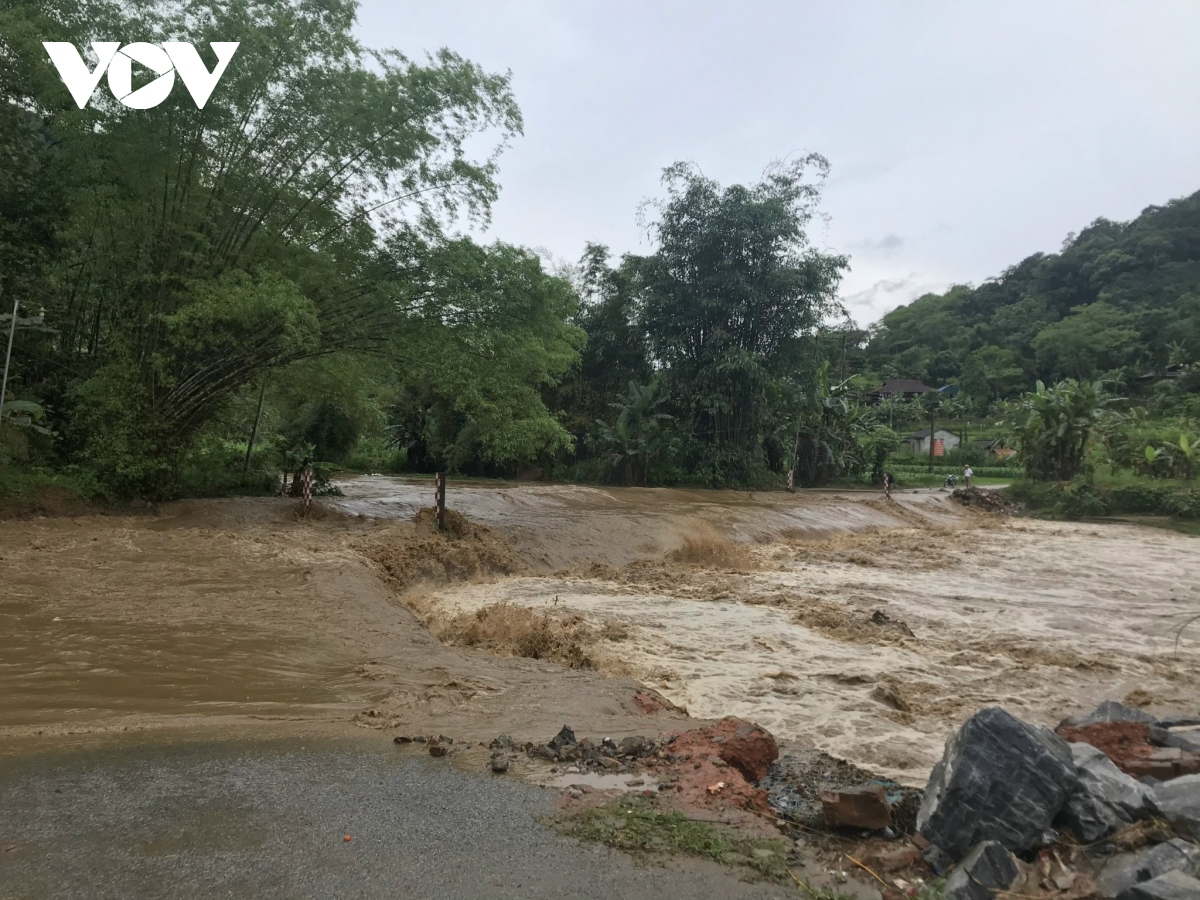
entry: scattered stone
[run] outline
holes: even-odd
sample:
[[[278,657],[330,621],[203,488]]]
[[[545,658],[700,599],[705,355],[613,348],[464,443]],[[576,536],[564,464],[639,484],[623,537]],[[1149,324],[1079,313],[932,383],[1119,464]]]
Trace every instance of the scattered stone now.
[[[947,743],[943,758],[932,771],[918,815],[917,826],[924,837],[954,858],[962,858],[971,847],[983,841],[997,840],[1010,850],[1031,850],[1042,846],[1051,825],[1074,787],[1078,778],[1069,745],[1049,730],[1024,723],[996,706],[977,711]]]
[[[516,752],[520,747],[509,734],[503,734],[489,742],[488,748],[495,750],[502,750],[510,752]]]
[[[1146,814],[1150,789],[1119,770],[1104,753],[1088,744],[1074,743],[1069,745],[1079,778],[1059,816],[1059,821],[1071,829],[1080,840],[1090,843]]]
[[[946,880],[943,897],[947,900],[992,900],[996,891],[1005,891],[1014,883],[1019,875],[1019,869],[1015,858],[999,841],[988,840],[974,846]]]
[[[571,799],[578,800],[582,799],[584,795],[582,791],[577,788],[569,788],[567,792]]]
[[[430,756],[439,758],[447,755],[449,751],[449,748],[441,744],[433,743],[428,746],[428,751]]]
[[[1136,778],[1150,777],[1160,781],[1172,779],[1176,774],[1176,768],[1175,761],[1169,760],[1157,760],[1144,757],[1126,760],[1121,768],[1126,772]]]
[[[427,743],[428,737],[419,735],[413,737],[413,742],[423,743]]]
[[[821,798],[824,821],[830,827],[840,827],[857,828],[875,831],[888,827],[892,821],[890,810],[886,801],[886,795],[882,786],[861,786],[843,789],[836,792],[821,794]]]
[[[621,763],[616,759],[605,756],[601,756],[599,762],[605,769],[613,770],[621,768]]]
[[[398,735],[393,738],[395,744],[407,744],[413,742],[413,738],[409,736],[403,735]]]
[[[1097,888],[1102,898],[1116,898],[1135,885],[1146,882],[1172,871],[1180,871],[1186,874],[1193,875],[1200,871],[1200,847],[1179,839],[1174,839],[1149,848],[1112,857],[1102,868],[1097,878]]]
[[[638,736],[625,737],[620,743],[619,751],[623,756],[639,758],[647,755],[653,751],[654,747],[653,742],[644,737]]]
[[[1149,726],[1149,740],[1154,745],[1163,748],[1176,748],[1184,752],[1200,752],[1200,726],[1192,725],[1185,725],[1165,726],[1160,724]]]
[[[1167,781],[1153,789],[1150,798],[1150,803],[1157,814],[1171,822],[1180,833],[1190,837],[1194,840],[1200,840],[1200,775],[1189,775]]]
[[[1144,711],[1113,700],[1109,700],[1101,703],[1093,712],[1086,716],[1071,722],[1072,727],[1080,727],[1095,724],[1117,722],[1131,722],[1151,724],[1158,722],[1156,717]]]
[[[1158,721],[1159,726],[1169,729],[1180,727],[1191,727],[1200,726],[1200,717],[1168,717]]]
[[[507,772],[510,767],[510,759],[506,756],[496,755],[492,757],[490,765],[492,773],[502,774]]]
[[[1148,881],[1135,885],[1119,895],[1118,900],[1195,900],[1200,897],[1200,880],[1178,871],[1173,871]]]
[[[553,751],[557,753],[563,745],[576,745],[578,742],[572,729],[568,726],[564,725],[558,734],[548,742],[548,747]]]

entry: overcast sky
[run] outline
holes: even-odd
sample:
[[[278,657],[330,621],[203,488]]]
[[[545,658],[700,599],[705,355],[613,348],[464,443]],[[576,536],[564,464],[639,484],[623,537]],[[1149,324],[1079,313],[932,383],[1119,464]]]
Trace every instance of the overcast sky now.
[[[833,165],[822,206],[830,222],[814,226],[813,242],[853,257],[841,295],[862,325],[920,294],[959,282],[978,283],[1035,251],[1057,251],[1066,235],[1098,217],[1131,219],[1145,207],[1200,190],[1200,2],[1196,0],[1066,0],[917,2],[602,0],[362,0],[359,35],[368,46],[396,48],[413,56],[445,45],[492,71],[511,70],[526,130],[501,160],[502,193],[486,236],[547,250],[574,261],[588,240],[606,243],[617,253],[651,249],[635,220],[639,200],[658,193],[662,167],[684,158],[724,184],[755,180],[769,161],[799,150],[823,153]]]

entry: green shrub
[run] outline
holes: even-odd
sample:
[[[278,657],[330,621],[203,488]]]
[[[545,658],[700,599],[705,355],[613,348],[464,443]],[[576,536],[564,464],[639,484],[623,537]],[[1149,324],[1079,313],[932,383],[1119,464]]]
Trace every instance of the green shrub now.
[[[213,437],[204,437],[184,456],[179,468],[178,490],[179,496],[200,498],[239,495],[264,495],[274,493],[278,488],[280,476],[277,455],[273,448],[261,444],[255,447],[247,470],[245,459],[246,445]]]

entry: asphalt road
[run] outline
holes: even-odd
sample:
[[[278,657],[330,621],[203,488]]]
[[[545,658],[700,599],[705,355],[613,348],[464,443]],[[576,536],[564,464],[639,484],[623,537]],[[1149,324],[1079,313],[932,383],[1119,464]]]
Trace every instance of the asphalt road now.
[[[538,822],[552,810],[552,794],[510,779],[462,774],[440,761],[403,757],[389,745],[299,738],[293,741],[168,745],[149,743],[85,750],[56,750],[0,760],[0,898],[340,898],[604,898],[759,898],[796,896],[793,890],[775,885],[748,885],[715,865],[688,863],[677,870],[638,865],[623,854],[563,838]]]

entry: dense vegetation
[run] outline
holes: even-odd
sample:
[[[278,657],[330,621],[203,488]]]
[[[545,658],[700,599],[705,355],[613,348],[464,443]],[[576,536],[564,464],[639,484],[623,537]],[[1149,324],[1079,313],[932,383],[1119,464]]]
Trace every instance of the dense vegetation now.
[[[978,287],[957,286],[942,294],[929,294],[884,316],[872,331],[864,362],[883,376],[922,377],[935,386],[951,381],[960,385],[966,395],[981,402],[1015,397],[1039,380],[1049,383],[1067,379],[1089,381],[1102,378],[1123,392],[1138,392],[1140,376],[1162,372],[1170,365],[1200,361],[1200,191],[1192,196],[1148,208],[1134,221],[1120,224],[1102,218],[1066,240],[1060,254],[1035,254]],[[1200,372],[1189,373],[1187,389],[1200,391]]]
[[[879,480],[885,468],[935,473],[934,459],[913,459],[900,442],[907,430],[949,425],[964,443],[938,463],[1017,472],[968,439],[1006,437],[1030,478],[1066,482],[1105,469],[1161,479],[1193,479],[1200,379],[1200,195],[1149,209],[1133,223],[1096,222],[1054,255],[1033,256],[992,282],[920,298],[865,332],[851,324],[836,297],[849,258],[816,249],[807,238],[829,164],[817,154],[770,165],[756,183],[722,186],[688,163],[665,169],[661,194],[639,210],[653,244],[649,253],[616,258],[601,244],[589,244],[577,265],[550,267],[528,249],[464,238],[462,224],[485,221],[499,191],[499,154],[522,128],[510,81],[445,50],[419,61],[362,47],[352,36],[354,0],[193,0],[172,4],[95,0],[14,0],[0,11],[0,323],[6,338],[16,300],[16,341],[0,429],[0,494],[38,482],[73,483],[110,499],[269,491],[281,472],[312,462],[367,471],[518,475],[632,484],[775,485]],[[102,82],[85,110],[72,101],[40,43],[65,39],[79,48],[116,33],[150,41],[188,36],[212,67],[207,41],[237,33],[242,46],[203,111],[179,86],[158,108],[135,111],[115,102]],[[962,393],[870,403],[867,393],[889,376],[958,384]]]

